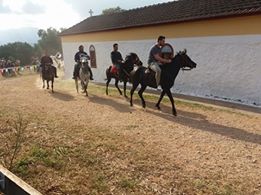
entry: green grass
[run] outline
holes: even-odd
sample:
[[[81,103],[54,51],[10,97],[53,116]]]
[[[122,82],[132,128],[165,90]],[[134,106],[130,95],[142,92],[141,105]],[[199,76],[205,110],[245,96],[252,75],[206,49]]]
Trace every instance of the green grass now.
[[[135,188],[137,184],[137,181],[133,179],[127,178],[121,178],[118,184],[119,184],[120,187],[127,190],[131,190]]]

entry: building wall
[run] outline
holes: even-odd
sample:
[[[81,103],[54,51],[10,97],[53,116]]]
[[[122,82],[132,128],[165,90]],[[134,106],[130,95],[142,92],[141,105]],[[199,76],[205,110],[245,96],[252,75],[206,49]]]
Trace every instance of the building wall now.
[[[186,48],[188,51],[188,55],[198,64],[197,68],[189,72],[180,72],[176,80],[173,92],[204,97],[225,99],[253,105],[261,106],[261,87],[260,83],[261,67],[261,25],[257,25],[258,21],[261,21],[261,16],[250,16],[246,17],[242,17],[184,23],[164,25],[159,28],[152,27],[128,29],[123,30],[68,36],[62,37],[62,41],[65,63],[66,78],[70,78],[73,70],[73,57],[80,44],[84,45],[87,52],[91,43],[96,47],[97,69],[93,69],[95,81],[104,82],[105,76],[105,69],[111,64],[110,57],[113,42],[119,42],[119,49],[124,57],[129,52],[134,52],[138,54],[142,61],[146,64],[149,50],[154,43],[158,35],[162,34],[167,36],[166,41],[174,46],[175,52]]]

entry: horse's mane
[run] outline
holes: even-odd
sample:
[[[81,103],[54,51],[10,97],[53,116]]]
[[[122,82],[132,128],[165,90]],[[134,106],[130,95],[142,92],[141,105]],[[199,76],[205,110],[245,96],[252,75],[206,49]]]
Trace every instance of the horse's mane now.
[[[131,57],[136,57],[137,55],[137,54],[132,52],[128,54],[127,54],[125,58],[125,61],[129,60]]]

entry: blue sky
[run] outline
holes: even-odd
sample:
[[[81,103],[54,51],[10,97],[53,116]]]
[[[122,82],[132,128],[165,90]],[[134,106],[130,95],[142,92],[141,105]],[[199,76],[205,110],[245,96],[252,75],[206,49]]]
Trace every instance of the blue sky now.
[[[89,16],[89,10],[92,9],[93,15],[97,15],[101,14],[104,9],[120,6],[123,9],[130,9],[166,2],[170,0],[132,0],[128,1],[118,0],[75,0],[0,0],[0,30],[16,29],[29,27],[46,29],[49,27],[53,27],[57,29],[62,28],[67,28],[83,20]]]

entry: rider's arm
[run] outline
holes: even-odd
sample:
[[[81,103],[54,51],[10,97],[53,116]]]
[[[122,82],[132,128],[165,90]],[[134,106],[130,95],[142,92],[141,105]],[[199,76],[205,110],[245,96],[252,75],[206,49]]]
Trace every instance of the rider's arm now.
[[[172,61],[169,59],[165,59],[160,56],[159,53],[155,53],[157,54],[154,54],[154,58],[158,61],[162,63],[169,63]]]
[[[78,62],[79,61],[79,57],[78,52],[77,52],[74,57],[75,62]]]
[[[116,58],[115,60],[116,57],[114,52],[111,52],[111,58],[112,64],[116,64],[117,62]]]
[[[49,57],[51,65],[52,63],[53,65],[53,61],[51,57]]]
[[[90,56],[86,53],[87,59],[90,60]]]

